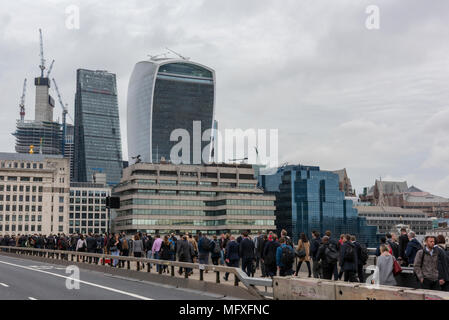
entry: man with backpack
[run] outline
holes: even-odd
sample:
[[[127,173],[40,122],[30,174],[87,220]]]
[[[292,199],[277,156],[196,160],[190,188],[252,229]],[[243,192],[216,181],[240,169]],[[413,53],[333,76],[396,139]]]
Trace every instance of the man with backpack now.
[[[424,249],[420,249],[416,254],[414,262],[414,272],[419,281],[422,289],[435,290],[440,290],[439,276],[442,276],[439,272],[439,260],[440,250],[437,248],[435,248],[435,237],[431,236],[425,236],[425,245]]]
[[[336,246],[332,243],[330,243],[328,235],[322,238],[322,243],[320,246],[316,255],[316,264],[320,263],[322,271],[322,278],[324,279],[331,280],[334,273],[334,270],[338,262],[338,251]]]
[[[355,236],[351,236],[351,241],[354,245],[355,246],[358,259],[356,260],[358,261],[357,268],[357,273],[360,283],[364,283],[365,280],[364,275],[363,267],[366,263],[368,259],[368,252],[366,246],[363,245],[356,241],[356,237]]]
[[[220,243],[216,235],[213,236],[213,241],[210,242],[211,250],[211,257],[213,265],[217,265],[219,264],[219,260],[221,256],[221,248]]]
[[[277,249],[276,254],[276,263],[279,270],[279,274],[281,277],[288,276],[293,274],[293,266],[295,258],[295,252],[292,246],[287,244],[287,240],[285,237],[281,237],[280,241],[280,245]]]
[[[277,249],[280,245],[280,244],[277,240],[277,235],[275,234],[270,234],[271,241],[269,238],[266,242],[265,242],[263,254],[263,261],[265,268],[266,276],[271,277],[276,276],[277,272],[276,257]]]
[[[344,281],[357,282],[356,276],[358,263],[357,254],[355,246],[351,241],[351,237],[348,233],[345,237],[344,243],[341,248],[340,255],[340,266],[344,273]]]

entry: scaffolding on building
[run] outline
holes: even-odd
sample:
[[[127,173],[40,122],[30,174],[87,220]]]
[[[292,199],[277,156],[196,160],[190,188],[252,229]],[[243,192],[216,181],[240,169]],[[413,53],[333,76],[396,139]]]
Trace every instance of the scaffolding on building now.
[[[16,137],[16,144],[15,149],[17,153],[29,153],[30,146],[34,146],[34,152],[42,154],[54,154],[56,155],[61,154],[61,141],[62,137],[61,126],[59,123],[55,122],[25,121],[18,120],[17,123],[17,128],[15,133],[12,134]]]

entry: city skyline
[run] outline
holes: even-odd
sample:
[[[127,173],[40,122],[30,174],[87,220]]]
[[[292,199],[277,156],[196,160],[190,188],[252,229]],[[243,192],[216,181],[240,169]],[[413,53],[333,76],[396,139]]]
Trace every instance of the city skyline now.
[[[216,116],[222,128],[279,128],[279,163],[317,165],[329,171],[346,167],[357,193],[361,193],[363,187],[372,185],[376,178],[402,180],[437,195],[449,196],[449,144],[445,122],[449,115],[447,104],[449,95],[445,85],[448,79],[449,62],[445,55],[447,47],[444,41],[448,31],[444,27],[449,4],[439,0],[430,8],[417,1],[362,1],[356,4],[352,1],[342,1],[338,7],[327,1],[303,4],[287,1],[281,4],[255,1],[221,3],[200,1],[171,5],[160,1],[146,7],[144,1],[114,2],[113,8],[102,2],[87,7],[79,2],[81,22],[79,31],[65,29],[65,9],[73,1],[63,1],[57,5],[51,2],[34,4],[19,1],[2,6],[0,10],[2,75],[0,74],[2,102],[0,151],[14,152],[14,138],[11,134],[19,117],[19,102],[23,78],[33,79],[38,73],[38,27],[43,28],[47,61],[55,59],[54,77],[58,79],[64,100],[69,103],[69,112],[73,117],[76,76],[76,68],[104,69],[117,74],[122,141],[126,141],[126,108],[127,86],[133,65],[150,54],[161,53],[168,46],[200,63],[211,66],[217,73],[217,99]],[[381,25],[379,30],[367,30],[364,25],[367,15],[364,10],[369,3],[380,7]],[[30,119],[34,111],[34,94],[29,83],[25,119]],[[63,118],[57,107],[54,120]],[[127,156],[127,145],[123,142],[123,154]],[[251,15],[243,14],[251,8]],[[194,23],[200,15],[201,23]],[[210,30],[202,27],[210,23]]]

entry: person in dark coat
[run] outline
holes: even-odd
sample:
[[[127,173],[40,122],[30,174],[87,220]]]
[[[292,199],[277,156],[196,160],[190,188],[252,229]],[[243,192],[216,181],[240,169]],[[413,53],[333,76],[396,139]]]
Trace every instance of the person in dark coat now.
[[[233,267],[238,268],[239,266],[239,258],[240,260],[239,251],[239,245],[236,240],[234,236],[230,236],[229,240],[227,243],[225,251],[225,261],[228,267]],[[224,277],[225,280],[228,281],[229,275],[229,273],[226,273]]]
[[[348,233],[345,238],[346,240],[341,248],[340,255],[340,266],[344,273],[344,281],[357,282],[356,276],[358,263],[357,255],[357,251],[355,245],[351,241],[351,237]]]
[[[409,240],[405,253],[406,256],[409,264],[414,264],[415,258],[418,251],[422,249],[422,245],[419,242],[415,237],[416,236],[414,232],[409,232]]]
[[[320,265],[319,261],[317,257],[318,250],[321,243],[320,233],[317,231],[312,231],[312,238],[310,246],[310,255],[312,259],[313,264],[312,268],[313,272],[313,277],[316,278],[320,278]]]
[[[362,248],[360,244],[356,241],[356,237],[355,236],[351,236],[351,241],[354,245],[356,249],[357,259],[357,272],[358,278],[360,283],[364,283],[365,279],[364,278],[364,269],[363,271],[364,262],[360,258],[362,254]]]
[[[256,250],[257,250],[260,258],[260,265],[262,276],[262,277],[266,277],[266,273],[264,259],[263,253],[264,254],[265,245],[268,241],[268,237],[265,233],[259,240],[258,247]]]
[[[88,233],[88,235],[86,238],[87,252],[90,253],[95,253],[96,251],[97,244],[96,240],[92,235],[92,233]],[[90,264],[92,261],[92,257],[88,257],[88,260]]]
[[[254,242],[248,237],[248,233],[246,230],[243,234],[243,238],[240,243],[239,250],[239,256],[241,257],[242,261],[242,270],[247,273],[248,276],[254,276],[254,264],[253,266],[255,259],[255,247]]]
[[[449,252],[445,250],[447,250],[445,237],[442,235],[438,235],[436,238],[436,242],[435,249],[439,250],[438,271],[439,275],[438,278],[441,291],[449,292]]]
[[[276,256],[277,249],[280,245],[276,234],[272,234],[271,236],[272,240],[268,240],[265,244],[264,253],[263,251],[263,256],[265,267],[266,275],[270,277],[276,276],[277,273]]]
[[[387,240],[387,244],[389,245],[392,250],[392,254],[397,260],[399,257],[399,246],[397,242],[395,240],[395,236],[392,235],[394,234],[387,233],[386,236]]]
[[[213,265],[217,265],[219,264],[219,260],[221,256],[221,248],[220,243],[216,235],[214,235],[212,241],[210,241],[210,247],[211,257]]]
[[[404,228],[401,229],[401,234],[399,238],[399,260],[401,260],[401,265],[406,266],[408,266],[408,260],[405,254],[405,253],[409,240],[406,229]]]
[[[192,263],[193,261],[193,257],[195,254],[193,247],[193,246],[187,239],[187,235],[183,235],[182,240],[178,241],[177,253],[179,262],[185,262]],[[192,269],[190,268],[186,268],[186,272],[190,274],[192,273]],[[179,275],[183,273],[183,269],[184,268],[180,267],[179,271]]]
[[[332,263],[326,255],[326,249],[330,246],[335,246],[329,242],[329,237],[327,236],[323,236],[321,245],[320,246],[316,255],[316,263],[320,263],[322,271],[322,275],[323,279],[330,280],[331,280],[334,272],[334,270],[336,263]]]

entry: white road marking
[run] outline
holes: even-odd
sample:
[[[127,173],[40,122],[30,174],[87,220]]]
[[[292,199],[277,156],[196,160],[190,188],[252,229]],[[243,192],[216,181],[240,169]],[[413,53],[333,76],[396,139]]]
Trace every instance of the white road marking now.
[[[0,283],[1,286],[5,287],[9,287],[9,285],[2,283]]]
[[[130,296],[138,299],[145,300],[155,300],[150,298],[142,296],[128,292],[108,287],[89,282],[81,280],[75,280],[71,277],[69,277],[49,272],[32,268],[20,265],[2,261],[0,261],[0,263],[17,267],[37,272],[39,272],[51,275],[62,278],[69,279],[74,281],[78,281],[81,283],[100,288],[106,290]]]
[[[37,299],[32,297],[28,297],[29,300],[37,300]]]

